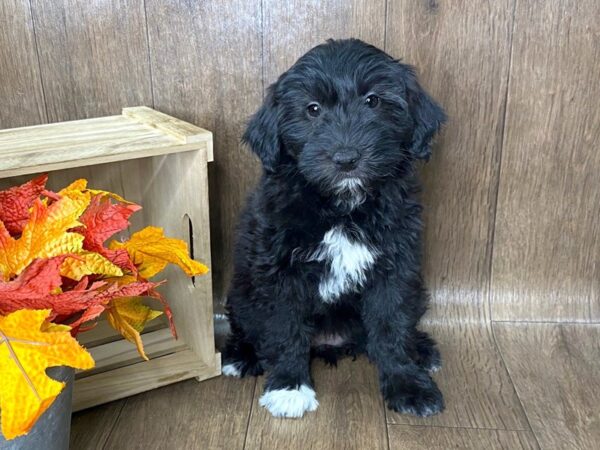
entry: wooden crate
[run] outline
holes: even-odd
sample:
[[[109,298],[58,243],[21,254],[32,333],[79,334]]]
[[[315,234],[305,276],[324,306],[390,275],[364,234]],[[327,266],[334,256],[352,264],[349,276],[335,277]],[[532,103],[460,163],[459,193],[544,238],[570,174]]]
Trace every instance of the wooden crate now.
[[[78,178],[87,178],[91,187],[115,192],[144,207],[132,217],[132,233],[149,224],[165,228],[165,234],[189,242],[191,256],[210,266],[210,249],[207,162],[212,160],[212,133],[146,107],[124,108],[121,115],[0,131],[0,190],[21,183],[42,172],[50,172],[49,187],[57,190]],[[171,305],[179,337],[177,341],[170,335],[166,320],[156,320],[150,323],[142,336],[150,362],[143,361],[132,344],[124,340],[102,319],[95,329],[79,335],[80,341],[89,349],[98,366],[92,371],[80,373],[76,377],[73,410],[79,410],[193,377],[200,380],[220,375],[220,354],[215,352],[213,330],[211,274],[190,279],[178,269],[169,267],[158,276],[169,281],[160,289]]]

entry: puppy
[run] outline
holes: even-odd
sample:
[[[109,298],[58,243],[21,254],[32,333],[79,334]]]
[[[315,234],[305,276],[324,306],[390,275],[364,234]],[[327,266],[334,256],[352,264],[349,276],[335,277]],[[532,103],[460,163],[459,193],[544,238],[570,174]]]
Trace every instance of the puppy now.
[[[445,120],[445,113],[418,84],[414,70],[374,47],[356,39],[331,40],[310,50],[270,87],[263,105],[250,121],[243,139],[262,162],[265,173],[242,214],[234,260],[234,275],[226,306],[232,330],[224,350],[223,374],[237,376],[268,374],[260,404],[277,417],[300,417],[307,411],[316,411],[318,404],[310,373],[310,356],[321,356],[333,363],[341,355],[365,352],[378,369],[381,391],[390,409],[425,417],[444,410],[443,396],[428,372],[438,369],[442,360],[433,340],[416,326],[427,307],[427,294],[421,274],[422,225],[416,162],[430,158],[430,142]]]

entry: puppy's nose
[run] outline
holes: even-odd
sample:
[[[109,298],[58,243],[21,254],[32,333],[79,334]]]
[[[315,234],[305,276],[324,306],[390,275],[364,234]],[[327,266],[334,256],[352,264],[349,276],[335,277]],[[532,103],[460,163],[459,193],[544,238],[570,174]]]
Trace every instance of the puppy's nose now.
[[[333,155],[332,159],[336,164],[339,167],[343,170],[350,170],[354,168],[356,164],[360,157],[359,151],[352,149],[348,149],[346,150],[338,151]]]

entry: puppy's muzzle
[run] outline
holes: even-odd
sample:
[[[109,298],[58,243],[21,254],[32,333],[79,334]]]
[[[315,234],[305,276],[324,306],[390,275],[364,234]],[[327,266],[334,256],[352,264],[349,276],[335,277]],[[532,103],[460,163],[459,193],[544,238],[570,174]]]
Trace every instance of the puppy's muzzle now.
[[[338,168],[344,171],[349,171],[355,168],[357,163],[360,158],[360,154],[357,150],[353,149],[344,149],[336,152],[332,157],[333,162],[337,165]]]

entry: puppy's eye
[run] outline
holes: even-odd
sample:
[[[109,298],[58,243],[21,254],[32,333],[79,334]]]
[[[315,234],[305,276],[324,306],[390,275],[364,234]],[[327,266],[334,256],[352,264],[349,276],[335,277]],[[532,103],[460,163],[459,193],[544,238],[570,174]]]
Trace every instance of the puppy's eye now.
[[[317,117],[321,114],[322,110],[320,105],[318,103],[315,102],[311,103],[307,106],[307,112],[309,116],[313,117]]]
[[[378,105],[380,100],[378,96],[373,94],[369,94],[365,100],[365,103],[368,107],[373,108],[374,108]]]

